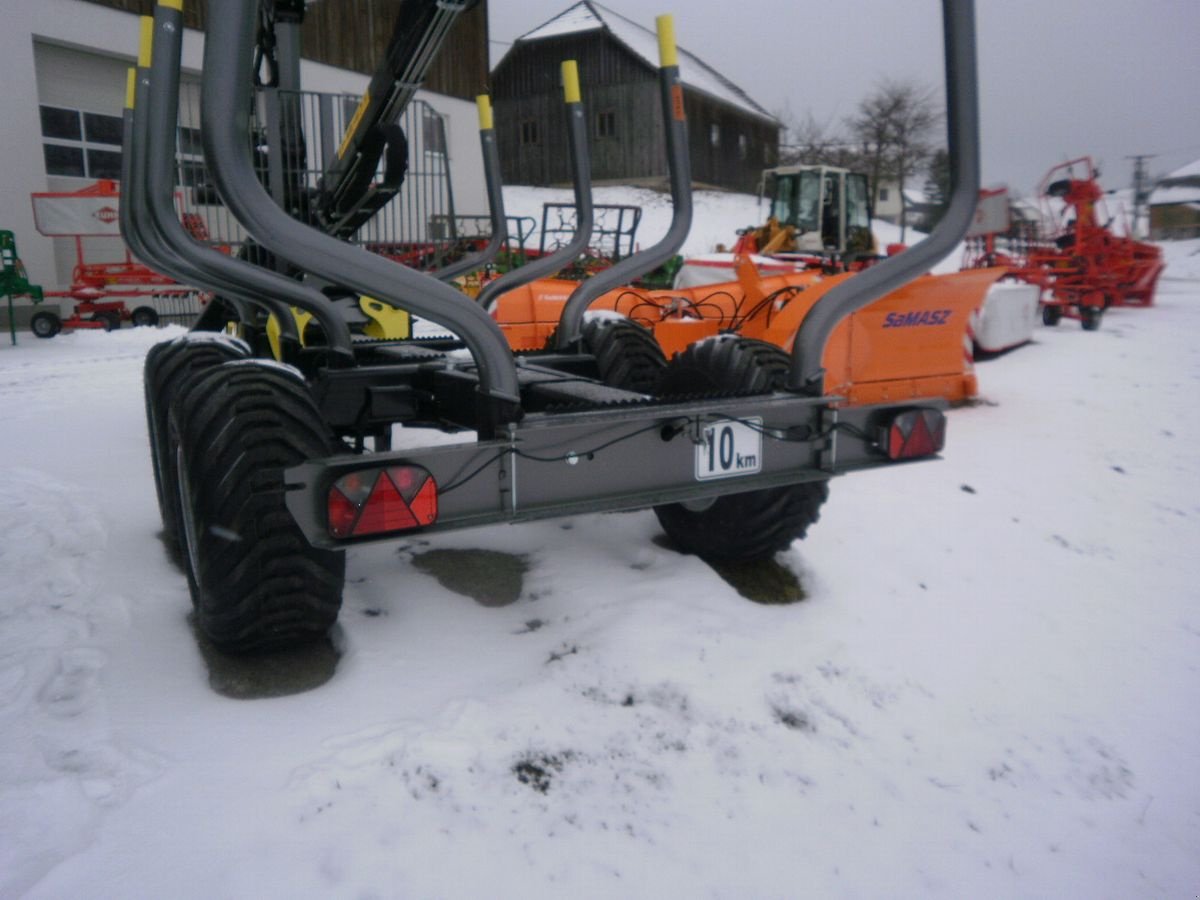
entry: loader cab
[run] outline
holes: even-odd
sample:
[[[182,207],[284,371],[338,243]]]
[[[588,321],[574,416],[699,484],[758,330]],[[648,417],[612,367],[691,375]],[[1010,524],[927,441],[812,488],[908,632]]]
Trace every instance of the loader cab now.
[[[870,231],[869,194],[866,175],[831,166],[793,166],[764,171],[764,194],[771,200],[771,215],[782,225],[791,225],[795,230],[795,248],[797,252],[830,255],[859,255],[873,251],[873,241]]]

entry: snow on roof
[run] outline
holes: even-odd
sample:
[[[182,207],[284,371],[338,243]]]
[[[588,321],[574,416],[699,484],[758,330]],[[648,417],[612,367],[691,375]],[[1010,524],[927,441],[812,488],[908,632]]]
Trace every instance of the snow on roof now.
[[[517,43],[600,30],[606,30],[619,42],[654,69],[658,68],[658,44],[655,32],[606,8],[593,0],[582,0],[554,18],[518,38]],[[680,76],[685,85],[756,116],[775,122],[775,118],[733,83],[692,54],[679,46]]]
[[[1149,201],[1151,205],[1168,205],[1200,202],[1200,159],[1172,172],[1162,180],[1151,194]]]

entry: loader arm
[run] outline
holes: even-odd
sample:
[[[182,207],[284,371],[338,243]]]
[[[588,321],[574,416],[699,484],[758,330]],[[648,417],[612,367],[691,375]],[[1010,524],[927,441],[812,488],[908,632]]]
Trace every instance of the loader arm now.
[[[328,162],[321,178],[316,205],[317,219],[327,233],[343,239],[352,235],[399,191],[407,166],[407,141],[396,122],[423,83],[431,65],[459,15],[474,6],[478,0],[402,0],[391,39],[336,152]],[[383,180],[374,181],[380,160],[385,161]]]

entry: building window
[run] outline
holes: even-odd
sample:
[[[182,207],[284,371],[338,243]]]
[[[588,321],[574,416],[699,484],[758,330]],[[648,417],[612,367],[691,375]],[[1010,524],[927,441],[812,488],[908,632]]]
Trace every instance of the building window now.
[[[42,105],[39,109],[43,139],[43,151],[47,174],[77,177],[119,179],[121,167],[121,148],[123,132],[123,121],[121,117]]]
[[[710,143],[712,147],[720,147],[720,127],[716,124],[712,124],[710,127]]]
[[[596,118],[596,137],[599,139],[608,138],[612,138],[616,136],[616,118],[614,110],[605,110],[597,113]]]
[[[881,187],[878,192],[878,202],[887,202],[889,199],[889,189]]]
[[[422,123],[424,152],[446,156],[447,148],[447,143],[444,120],[442,116],[426,108]]]
[[[530,119],[522,121],[520,127],[520,143],[523,145],[534,145],[539,142],[538,125],[538,121]]]
[[[748,155],[748,139],[746,135],[740,134],[738,137],[738,155],[740,160],[746,160]]]
[[[177,184],[190,187],[204,186],[208,180],[204,164],[200,132],[197,128],[181,126],[177,128]]]

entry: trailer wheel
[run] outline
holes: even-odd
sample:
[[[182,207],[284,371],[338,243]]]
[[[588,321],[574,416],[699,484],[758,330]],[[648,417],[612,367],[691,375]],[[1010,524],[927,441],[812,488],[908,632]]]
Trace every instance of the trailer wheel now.
[[[120,317],[119,313],[108,311],[95,312],[92,316],[92,320],[101,324],[104,332],[110,332],[120,328]]]
[[[1045,305],[1042,309],[1042,320],[1044,325],[1053,327],[1058,325],[1062,317],[1062,310],[1057,306]]]
[[[61,331],[62,325],[60,318],[52,312],[44,310],[36,313],[30,319],[30,329],[37,338],[48,339],[53,337]]]
[[[645,328],[626,318],[595,318],[584,321],[582,335],[585,349],[595,357],[601,379],[606,385],[647,394],[656,394],[661,376],[667,364],[663,351],[651,333]]]
[[[1081,306],[1079,309],[1081,325],[1084,331],[1095,331],[1099,329],[1101,320],[1103,313],[1103,308],[1091,306]]]
[[[141,306],[134,309],[131,314],[131,322],[134,327],[156,327],[159,321],[159,316],[157,312],[153,307],[145,306]]]
[[[767,558],[801,538],[818,519],[820,508],[828,496],[828,480],[823,480],[722,496],[707,502],[670,504],[654,508],[663,529],[678,548],[706,559],[722,561],[745,561]],[[774,345],[733,335],[725,335],[690,346],[669,363],[663,375],[659,394],[683,395],[712,392],[762,394],[784,385],[790,368],[790,357]]]
[[[336,620],[340,608],[345,566],[345,553],[312,547],[295,523],[285,503],[284,470],[307,459],[333,454],[336,443],[301,377],[275,367],[246,361],[226,364],[194,377],[174,399],[170,422],[177,441],[178,484],[190,588],[200,629],[221,649],[237,652],[293,646],[324,635]]]
[[[156,344],[148,351],[144,364],[143,375],[145,405],[152,466],[163,529],[163,540],[171,556],[182,564],[180,553],[178,500],[175,488],[175,452],[169,442],[168,417],[171,402],[180,388],[196,374],[231,360],[248,356],[248,349],[240,341],[207,335],[199,339],[186,335],[177,339]]]

